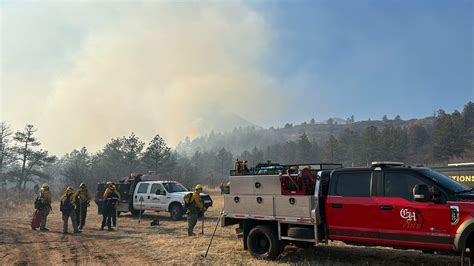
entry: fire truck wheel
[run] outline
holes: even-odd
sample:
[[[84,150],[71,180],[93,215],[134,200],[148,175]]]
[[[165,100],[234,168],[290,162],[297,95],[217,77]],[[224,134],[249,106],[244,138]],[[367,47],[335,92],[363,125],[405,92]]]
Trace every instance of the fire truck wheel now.
[[[309,228],[299,227],[292,227],[288,229],[288,236],[293,238],[302,239],[314,239],[314,230]]]
[[[468,243],[467,248],[469,248],[469,251],[467,255],[469,259],[469,264],[467,265],[474,265],[474,243]]]
[[[247,245],[250,252],[253,257],[260,259],[271,260],[276,259],[281,252],[281,244],[277,236],[276,232],[267,226],[259,225],[250,230],[247,239]]]

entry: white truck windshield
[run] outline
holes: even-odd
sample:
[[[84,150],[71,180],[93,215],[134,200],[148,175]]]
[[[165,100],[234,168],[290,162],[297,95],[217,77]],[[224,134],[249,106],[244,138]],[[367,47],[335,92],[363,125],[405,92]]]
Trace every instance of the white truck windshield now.
[[[178,183],[163,183],[163,185],[168,192],[169,193],[180,192],[184,192],[188,191],[184,186]]]

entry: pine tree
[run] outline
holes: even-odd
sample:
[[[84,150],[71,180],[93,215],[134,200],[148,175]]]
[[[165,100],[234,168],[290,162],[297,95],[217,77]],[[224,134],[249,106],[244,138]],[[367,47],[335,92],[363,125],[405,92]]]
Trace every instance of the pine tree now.
[[[337,139],[332,135],[331,135],[329,139],[326,143],[324,147],[323,157],[323,161],[326,162],[331,163],[340,161],[339,156],[339,143]]]
[[[342,161],[341,162],[345,165],[355,166],[355,152],[358,135],[351,129],[347,127],[341,134],[339,137],[339,141],[345,152],[342,153],[341,156]]]
[[[312,162],[311,149],[312,151],[311,143],[305,133],[303,133],[300,137],[297,144],[298,148],[297,155],[297,162],[300,163],[312,163],[313,161]]]
[[[464,126],[466,130],[470,130],[474,128],[474,103],[472,102],[468,102],[464,107],[462,114],[463,122]]]
[[[21,164],[19,171],[13,174],[17,179],[17,188],[20,192],[26,189],[26,184],[30,179],[30,175],[42,176],[46,178],[50,178],[41,171],[42,167],[49,163],[53,163],[57,158],[54,156],[49,156],[47,151],[41,150],[34,150],[34,147],[40,146],[40,143],[34,135],[37,130],[35,129],[33,125],[26,125],[23,131],[17,131],[13,138],[19,145],[14,148],[14,151]]]
[[[381,144],[380,137],[380,132],[376,127],[372,126],[368,126],[365,130],[358,144],[357,150],[361,153],[359,158],[362,164],[366,165],[370,165],[371,162],[380,160],[383,148]]]
[[[438,160],[446,162],[450,158],[454,156],[461,156],[467,144],[466,138],[464,136],[464,126],[461,114],[457,111],[454,111],[451,115],[446,113],[441,109],[438,113],[435,123],[435,127],[433,149],[433,157]]]
[[[428,155],[428,151],[431,139],[431,138],[427,131],[425,127],[420,124],[416,124],[408,129],[408,152],[410,155],[413,163],[423,163],[427,159]]]
[[[166,142],[161,136],[157,134],[150,142],[144,153],[143,158],[144,163],[148,170],[152,171],[156,174],[164,174],[170,171],[172,169],[168,169],[174,164],[173,158],[171,155],[171,148],[167,146]]]

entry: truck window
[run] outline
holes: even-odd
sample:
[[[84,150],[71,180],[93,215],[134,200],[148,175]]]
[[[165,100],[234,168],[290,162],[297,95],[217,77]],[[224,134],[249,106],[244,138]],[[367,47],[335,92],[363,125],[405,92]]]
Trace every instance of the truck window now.
[[[465,192],[472,190],[469,187],[459,183],[448,177],[440,173],[430,169],[426,168],[421,168],[416,171],[427,177],[431,180],[435,182],[437,184],[445,188],[454,193]]]
[[[185,188],[185,187],[178,183],[165,183],[163,184],[165,188],[169,193],[180,192],[185,192],[189,190]]]
[[[163,191],[163,186],[161,184],[157,183],[156,184],[152,184],[150,192],[150,194],[156,194],[157,189],[158,190]]]
[[[413,201],[413,188],[418,184],[427,184],[415,176],[406,173],[396,172],[386,172],[384,175],[384,193],[385,197],[403,198],[409,201]]]
[[[362,197],[370,197],[370,188],[371,172],[363,172],[361,173],[343,173],[338,176],[337,179],[335,194],[339,196]]]
[[[143,194],[147,193],[149,185],[149,183],[143,183],[139,184],[139,185],[137,193],[142,194]]]

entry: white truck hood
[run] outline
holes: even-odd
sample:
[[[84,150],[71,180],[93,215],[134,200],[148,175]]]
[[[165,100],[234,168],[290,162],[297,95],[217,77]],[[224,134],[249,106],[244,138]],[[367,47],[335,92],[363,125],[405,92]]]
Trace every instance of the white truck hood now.
[[[168,193],[173,196],[175,196],[173,195],[184,197],[184,195],[188,194],[189,193],[194,193],[191,191],[187,191],[183,192],[178,192]],[[200,193],[201,196],[206,196],[208,195],[204,193]]]
[[[169,193],[168,195],[176,199],[179,199],[180,202],[184,204],[184,195],[189,194],[187,193],[192,193],[191,191],[187,191],[185,192],[179,192]],[[206,196],[208,195],[204,193],[200,193],[201,196]]]

